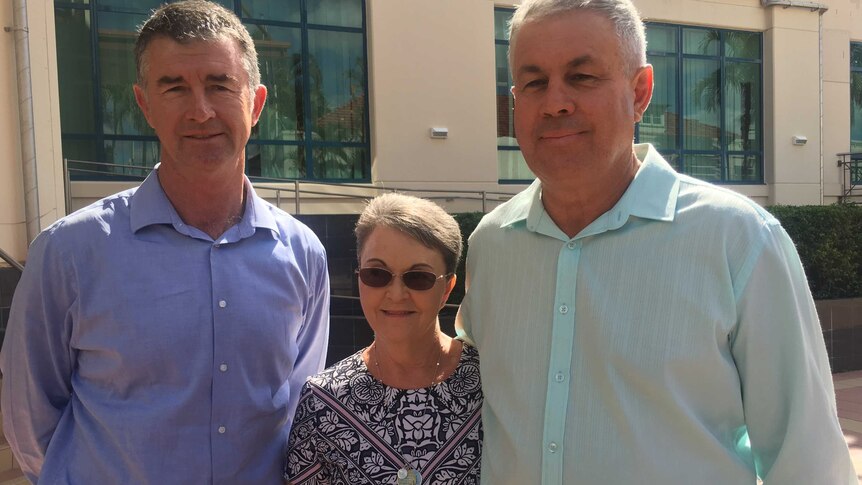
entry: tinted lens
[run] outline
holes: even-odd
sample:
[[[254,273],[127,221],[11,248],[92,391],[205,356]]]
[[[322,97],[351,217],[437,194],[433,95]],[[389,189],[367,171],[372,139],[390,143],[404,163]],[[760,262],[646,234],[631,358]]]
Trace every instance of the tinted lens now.
[[[400,275],[405,286],[412,290],[423,291],[431,288],[436,284],[437,277],[434,273],[423,271],[409,271]]]
[[[389,271],[381,268],[363,268],[358,270],[360,280],[367,286],[378,288],[387,286],[390,282],[393,276]]]

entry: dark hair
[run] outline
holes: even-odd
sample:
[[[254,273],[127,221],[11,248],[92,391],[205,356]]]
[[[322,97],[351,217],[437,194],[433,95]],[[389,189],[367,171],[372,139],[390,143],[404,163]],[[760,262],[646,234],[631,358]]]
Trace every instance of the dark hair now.
[[[156,38],[165,37],[180,43],[187,43],[193,41],[208,41],[226,39],[234,40],[240,49],[245,70],[248,76],[249,86],[252,94],[260,83],[260,74],[256,49],[253,41],[248,31],[234,13],[215,3],[204,0],[187,0],[160,6],[140,28],[134,49],[137,78],[137,84],[145,86],[145,75],[148,67],[145,54],[148,46]]]

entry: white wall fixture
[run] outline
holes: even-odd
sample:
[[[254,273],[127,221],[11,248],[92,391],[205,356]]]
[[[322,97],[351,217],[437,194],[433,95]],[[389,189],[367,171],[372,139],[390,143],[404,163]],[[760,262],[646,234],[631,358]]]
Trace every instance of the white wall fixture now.
[[[794,135],[792,138],[792,144],[796,146],[805,146],[808,140],[806,136],[800,135]]]
[[[430,130],[430,138],[443,139],[448,138],[448,128],[444,127],[432,127]]]

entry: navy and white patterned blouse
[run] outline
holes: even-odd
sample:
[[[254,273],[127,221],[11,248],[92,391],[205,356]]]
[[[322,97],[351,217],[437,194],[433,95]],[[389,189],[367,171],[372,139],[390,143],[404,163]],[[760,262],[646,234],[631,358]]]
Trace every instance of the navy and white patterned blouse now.
[[[424,484],[478,485],[482,442],[481,408],[483,397],[479,372],[479,358],[476,349],[464,344],[457,368],[447,379],[431,387],[407,390],[387,386],[371,375],[358,352],[309,379],[303,388],[289,440],[285,466],[285,478],[295,485],[318,484],[341,485],[396,484],[396,474],[401,467],[409,466],[421,472]]]

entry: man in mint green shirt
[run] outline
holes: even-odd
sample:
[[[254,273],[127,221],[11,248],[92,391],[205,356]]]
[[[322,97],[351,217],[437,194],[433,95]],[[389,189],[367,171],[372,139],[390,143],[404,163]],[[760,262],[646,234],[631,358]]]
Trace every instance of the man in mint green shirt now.
[[[732,192],[676,173],[650,145],[632,145],[634,125],[650,104],[654,70],[646,63],[643,25],[630,0],[524,0],[513,16],[510,39],[510,63],[514,77],[515,127],[522,153],[538,181],[485,217],[471,237],[467,266],[469,288],[457,321],[459,332],[479,348],[485,397],[482,484],[755,484],[758,476],[767,484],[846,484],[858,482],[838,423],[829,365],[813,301],[795,248],[777,221],[753,202]]]

